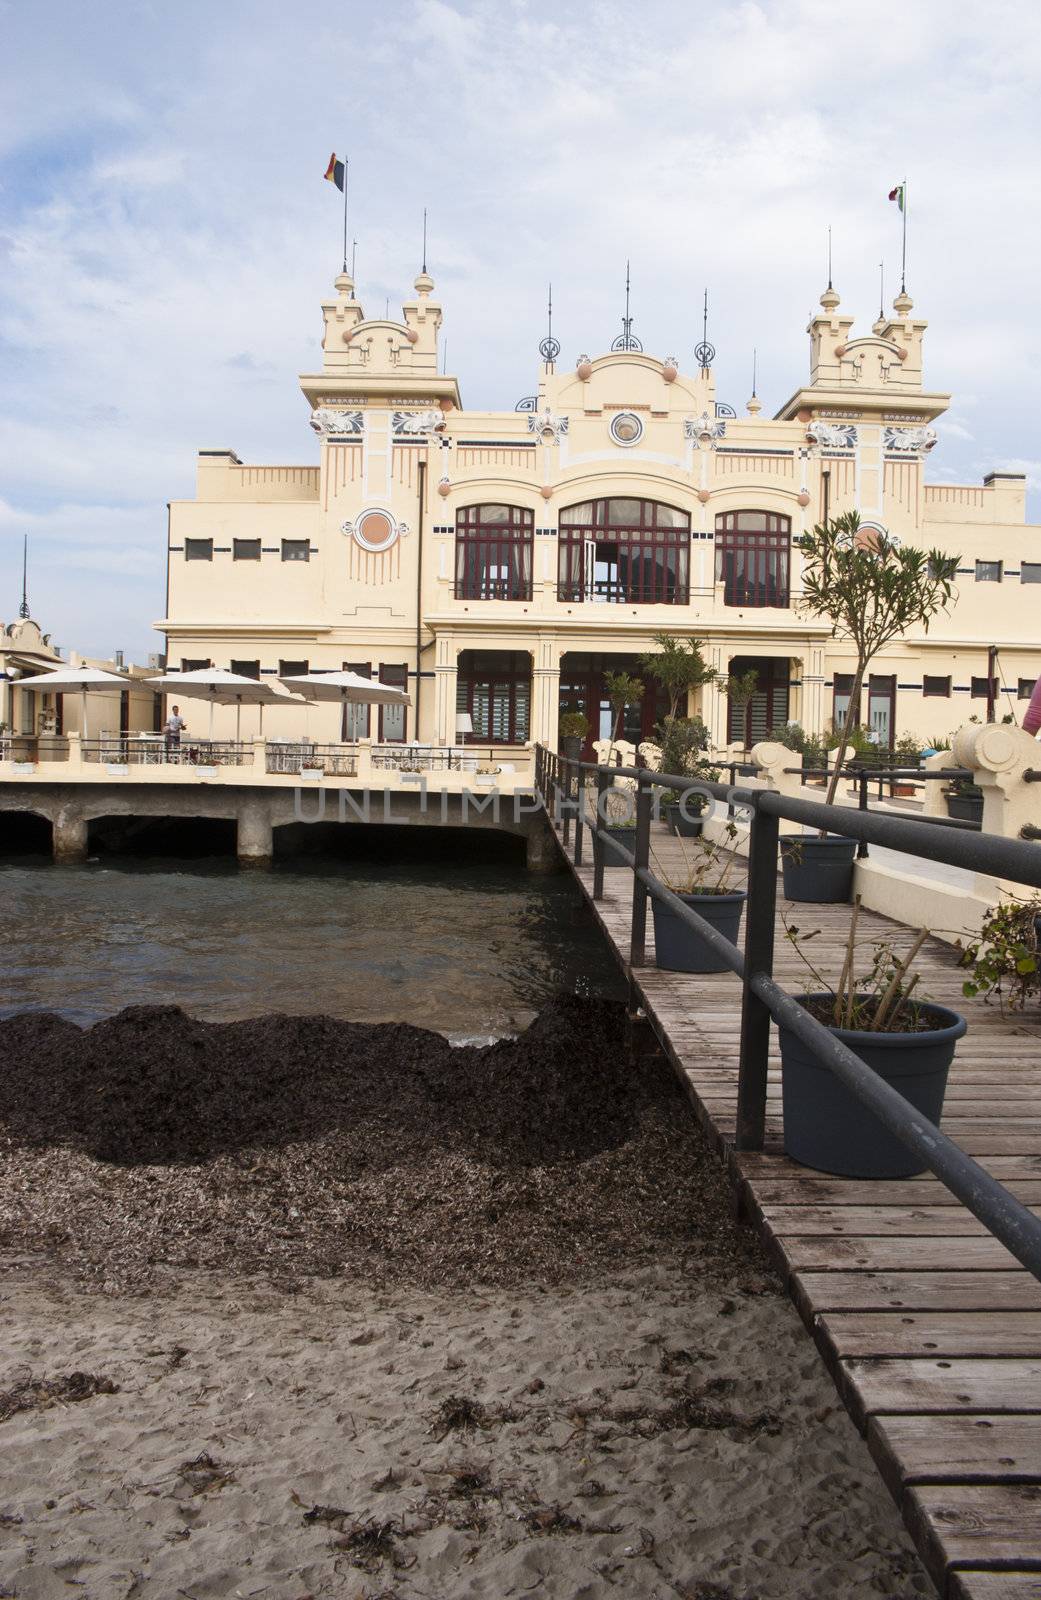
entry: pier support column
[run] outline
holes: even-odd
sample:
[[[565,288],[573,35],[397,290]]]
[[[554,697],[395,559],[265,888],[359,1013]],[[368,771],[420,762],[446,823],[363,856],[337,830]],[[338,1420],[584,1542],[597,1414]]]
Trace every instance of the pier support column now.
[[[55,862],[65,864],[86,862],[88,854],[88,825],[86,819],[76,813],[61,809],[55,817],[52,826],[52,842],[53,858]]]
[[[557,845],[550,825],[544,814],[540,813],[531,818],[528,828],[526,850],[526,864],[529,871],[539,874],[549,874],[560,870],[560,861]]]
[[[271,865],[273,850],[273,831],[269,806],[266,800],[249,801],[240,809],[237,820],[237,856],[240,867],[265,868]]]

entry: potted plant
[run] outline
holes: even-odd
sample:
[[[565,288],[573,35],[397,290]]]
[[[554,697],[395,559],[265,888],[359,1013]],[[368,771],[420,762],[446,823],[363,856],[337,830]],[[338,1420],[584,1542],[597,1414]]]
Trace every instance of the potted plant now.
[[[631,784],[627,781],[624,787],[613,786],[603,791],[601,815],[597,818],[600,827],[627,849],[632,851],[635,835],[635,806]],[[604,688],[613,710],[611,738],[608,750],[606,764],[609,768],[613,766],[614,746],[621,733],[626,707],[641,703],[644,691],[643,682],[622,672],[609,672],[604,674]],[[604,855],[604,867],[620,867],[628,865],[609,849]]]
[[[948,815],[955,819],[976,822],[982,824],[984,801],[982,789],[967,778],[954,778],[944,790],[944,794]]]
[[[655,731],[661,751],[660,770],[670,775],[689,776],[696,781],[719,781],[720,771],[702,758],[708,743],[708,731],[701,718],[666,717]],[[691,838],[702,834],[703,814],[709,803],[709,796],[696,789],[681,793],[671,789],[661,789],[657,792],[661,798],[661,816],[672,834]]]
[[[921,767],[922,748],[919,740],[906,733],[897,740],[893,750],[898,767],[916,769]],[[907,780],[895,780],[890,787],[893,797],[913,797],[916,792],[915,784]]]
[[[949,1071],[957,1040],[966,1032],[966,1020],[956,1012],[915,995],[919,976],[910,971],[929,930],[919,929],[905,955],[898,957],[891,939],[872,941],[870,957],[860,969],[856,939],[859,899],[854,902],[844,961],[837,985],[829,985],[802,948],[812,936],[786,924],[786,934],[814,978],[814,990],[795,997],[804,1008],[894,1088],[929,1122],[939,1125]],[[796,1161],[820,1171],[857,1178],[905,1178],[925,1170],[923,1162],[895,1137],[789,1027],[779,1026],[785,1151]]]
[[[1012,896],[985,910],[979,938],[963,950],[959,965],[972,968],[972,976],[963,982],[963,993],[968,997],[982,996],[985,1001],[996,995],[1003,1010],[1024,1011],[1028,1003],[1041,998],[1041,893],[1022,899]]]
[[[723,686],[731,708],[739,714],[742,733],[741,743],[743,755],[747,756],[748,750],[747,727],[747,708],[758,691],[759,683],[759,674],[754,668],[744,673],[728,676]]]
[[[657,875],[680,899],[733,943],[737,942],[743,908],[747,895],[744,890],[731,888],[729,882],[738,859],[726,846],[700,838],[695,840],[689,854],[684,848],[684,865],[681,871],[655,863]],[[709,973],[731,970],[719,955],[667,905],[653,897],[652,904],[657,967],[671,971]],[[727,846],[737,838],[737,828],[731,821],[724,829]]]
[[[861,692],[870,663],[881,649],[915,628],[928,629],[931,619],[952,604],[959,557],[902,544],[876,528],[862,528],[855,510],[820,523],[798,541],[802,557],[802,593],[797,605],[804,614],[830,620],[834,637],[848,641],[856,654],[853,681],[825,803],[833,805],[851,734],[858,721]],[[796,840],[800,855],[792,857],[793,843],[785,840],[785,892],[789,899],[839,901],[850,898],[856,840],[825,832]]]
[[[590,724],[586,716],[578,710],[569,710],[561,714],[559,721],[559,733],[564,756],[572,760],[580,760],[583,745],[590,731]]]

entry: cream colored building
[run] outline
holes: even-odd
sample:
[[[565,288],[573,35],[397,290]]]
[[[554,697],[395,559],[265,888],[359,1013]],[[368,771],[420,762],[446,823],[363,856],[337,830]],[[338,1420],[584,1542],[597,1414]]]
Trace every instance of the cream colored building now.
[[[348,667],[409,687],[411,708],[350,721],[332,706],[268,711],[264,732],[332,740],[357,734],[381,742],[456,743],[457,716],[471,718],[474,741],[505,752],[541,740],[555,746],[560,708],[586,710],[596,739],[607,727],[603,672],[635,666],[659,630],[699,637],[721,675],[756,670],[760,685],[743,727],[717,687],[704,690],[699,705],[718,749],[790,719],[822,732],[842,708],[854,660],[825,624],[800,615],[799,535],[827,514],[850,509],[905,541],[960,554],[957,607],[875,660],[866,712],[885,740],[908,732],[928,742],[976,717],[1014,712],[1041,670],[1041,537],[1025,520],[1025,479],[996,473],[977,486],[926,483],[927,458],[950,397],[924,385],[924,323],[903,292],[868,334],[857,334],[830,286],[809,326],[809,379],[768,419],[753,395],[742,417],[717,400],[710,347],[698,346],[693,372],[643,352],[627,323],[610,351],[562,368],[555,341],[543,340],[537,393],[501,413],[464,411],[456,379],[438,370],[442,310],[424,271],[400,320],[365,317],[347,273],[324,304],[321,360],[300,381],[320,450],[318,465],[244,465],[230,449],[200,451],[195,499],[170,505],[168,614],[155,625],[167,635],[170,669],[213,664],[262,676]],[[625,732],[647,737],[663,707],[652,683]],[[217,714],[220,733],[234,731],[231,711]]]
[[[61,758],[63,739],[72,732],[89,741],[118,741],[122,735],[151,731],[159,727],[162,709],[161,698],[146,681],[157,669],[86,657],[74,651],[65,659],[33,618],[24,616],[8,624],[0,624],[0,754],[9,749],[29,757]],[[82,695],[77,691],[43,694],[22,688],[21,681],[53,670],[83,665],[125,675],[125,687],[91,693],[87,698],[84,724]]]

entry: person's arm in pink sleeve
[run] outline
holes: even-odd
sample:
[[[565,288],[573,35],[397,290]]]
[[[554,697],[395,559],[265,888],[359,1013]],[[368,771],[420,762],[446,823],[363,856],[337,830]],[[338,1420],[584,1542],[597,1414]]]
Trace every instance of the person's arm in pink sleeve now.
[[[1039,676],[1035,684],[1027,710],[1023,720],[1023,730],[1034,736],[1041,727],[1041,676]]]

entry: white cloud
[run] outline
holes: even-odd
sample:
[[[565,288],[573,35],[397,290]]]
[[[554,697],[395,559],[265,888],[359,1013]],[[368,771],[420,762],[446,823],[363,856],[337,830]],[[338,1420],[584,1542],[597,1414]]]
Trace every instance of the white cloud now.
[[[339,195],[320,179],[331,147],[351,158],[351,233],[358,236],[359,295],[370,310],[398,304],[416,274],[422,206],[430,206],[431,265],[444,306],[449,355],[469,405],[507,407],[532,390],[549,278],[564,359],[606,347],[620,326],[625,258],[632,258],[634,327],[648,350],[691,358],[707,283],[720,398],[742,406],[757,345],[764,405],[779,404],[806,376],[805,318],[823,285],[826,226],[833,225],[836,286],[862,328],[877,314],[879,259],[886,258],[887,300],[897,287],[900,218],[885,193],[905,173],[909,181],[909,287],[929,324],[926,383],[956,398],[929,471],[950,481],[1036,454],[1039,376],[1035,275],[1041,220],[1022,200],[1034,187],[1041,16],[1014,0],[994,0],[985,13],[918,0],[889,28],[875,0],[766,0],[692,12],[684,0],[565,0],[551,11],[515,0],[393,0],[308,26],[273,0],[135,8],[133,29],[115,0],[88,9],[57,0],[42,31],[23,7],[4,12],[13,93],[0,119],[4,291],[0,314],[0,461],[9,508],[0,519],[0,550],[32,514],[35,541],[78,573],[113,560],[110,584],[82,585],[79,631],[95,647],[129,646],[131,607],[143,649],[157,611],[129,581],[162,595],[165,501],[190,491],[197,448],[229,444],[247,459],[315,459],[295,374],[316,362],[322,298],[339,263]],[[14,609],[9,566],[0,565],[6,613]]]

